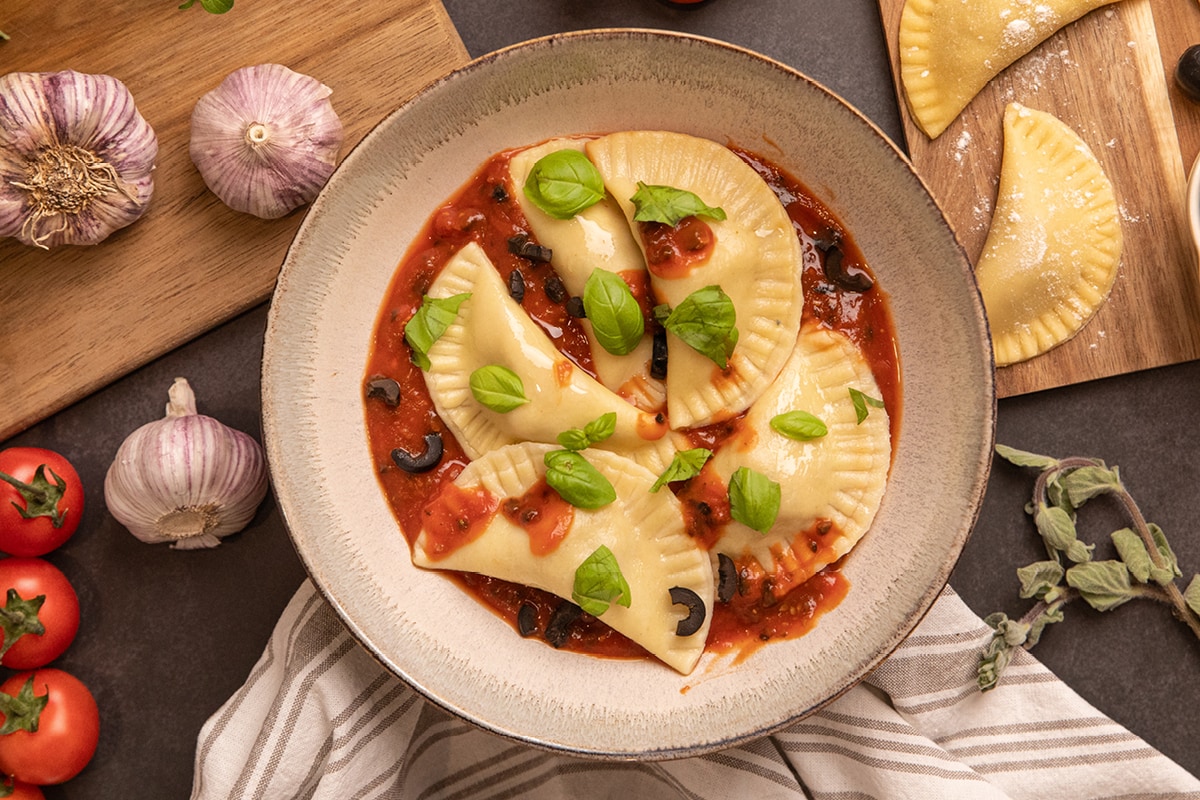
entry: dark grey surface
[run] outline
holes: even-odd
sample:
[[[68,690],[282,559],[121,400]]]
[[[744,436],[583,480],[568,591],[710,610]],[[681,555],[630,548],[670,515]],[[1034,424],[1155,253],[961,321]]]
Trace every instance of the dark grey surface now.
[[[259,656],[275,620],[304,575],[270,497],[248,529],[211,552],[178,552],[138,543],[103,508],[102,478],[120,442],[134,427],[162,415],[167,388],[177,374],[190,378],[202,411],[259,437],[259,369],[267,309],[262,306],[212,331],[1,445],[35,445],[60,450],[75,462],[86,485],[87,511],[79,534],[50,558],[68,574],[80,592],[83,619],[78,639],[57,664],[92,685],[102,710],[102,739],[94,762],[76,779],[45,791],[50,800],[121,797],[164,799],[188,796],[196,737],[205,719],[240,685]],[[445,4],[472,56],[553,32],[595,27],[630,26],[672,29],[720,38],[761,52],[805,72],[857,106],[894,140],[903,143],[880,20],[875,0],[716,0],[694,9],[675,9],[657,0],[506,0],[445,0]],[[1200,569],[1200,536],[1194,524],[1200,505],[1197,462],[1200,362],[1000,401],[997,441],[1054,455],[1081,454],[1117,463],[1147,516],[1165,528],[1186,571]],[[1200,644],[1161,607],[1136,602],[1104,615],[1080,607],[1067,609],[1067,622],[1050,629],[1034,653],[1088,700],[1193,772],[1200,775]],[[979,523],[950,582],[981,616],[999,609],[1018,617],[1028,605],[1017,597],[1016,568],[1042,555],[1024,509],[1034,475],[999,463],[993,473]],[[1084,509],[1085,533],[1097,541],[1122,523],[1110,504]],[[946,403],[973,387],[947,387]]]

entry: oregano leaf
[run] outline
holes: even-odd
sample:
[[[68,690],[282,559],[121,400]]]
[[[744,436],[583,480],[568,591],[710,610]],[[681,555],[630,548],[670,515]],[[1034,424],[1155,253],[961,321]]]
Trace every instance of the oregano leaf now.
[[[1002,458],[1017,466],[1038,468],[1042,470],[1056,468],[1059,462],[1052,457],[1036,454],[1001,444],[997,444],[994,451]]]
[[[1049,546],[1058,551],[1066,552],[1077,537],[1074,521],[1066,511],[1056,506],[1049,506],[1043,503],[1038,506],[1034,516],[1034,521],[1038,531]]]
[[[1040,599],[1049,591],[1058,585],[1064,577],[1065,570],[1057,561],[1047,560],[1030,564],[1017,570],[1017,575],[1021,585],[1019,596],[1026,599],[1036,597]]]
[[[1063,621],[1064,617],[1061,606],[1056,606],[1047,608],[1030,623],[1030,628],[1024,645],[1027,649],[1037,644],[1044,630],[1047,625]]]
[[[1092,560],[1092,553],[1095,545],[1087,544],[1077,538],[1070,543],[1065,552],[1066,557],[1071,561],[1075,563],[1084,563]]]
[[[1117,470],[1099,466],[1081,467],[1071,470],[1062,476],[1060,481],[1068,496],[1073,507],[1078,508],[1091,499],[1099,495],[1119,491],[1122,487]]]
[[[1078,564],[1068,569],[1066,575],[1068,585],[1077,590],[1086,602],[1098,611],[1108,611],[1121,605],[1134,597],[1130,581],[1130,574],[1124,563],[1114,560],[1106,560]]]
[[[1184,593],[1185,602],[1191,611],[1200,616],[1200,573],[1193,576]]]
[[[1131,576],[1138,582],[1145,583],[1149,581],[1151,570],[1153,565],[1148,551],[1140,536],[1129,527],[1112,532],[1111,537],[1121,561],[1125,564]]]

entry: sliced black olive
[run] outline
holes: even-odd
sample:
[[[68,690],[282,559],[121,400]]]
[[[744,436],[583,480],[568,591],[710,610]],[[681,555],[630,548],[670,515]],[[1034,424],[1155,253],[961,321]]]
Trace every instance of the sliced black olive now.
[[[1200,102],[1200,45],[1192,45],[1185,50],[1177,63],[1175,71],[1175,80],[1181,90],[1191,101]]]
[[[562,303],[566,298],[567,293],[564,285],[561,280],[556,276],[552,275],[546,279],[544,288],[546,296],[554,303]]]
[[[525,602],[520,606],[517,616],[517,625],[519,634],[523,637],[528,637],[537,633],[537,610],[535,605],[529,602]]]
[[[582,615],[582,609],[575,604],[568,601],[563,601],[552,612],[547,624],[544,635],[546,640],[552,647],[559,648],[565,644],[569,636],[571,625]]]
[[[501,184],[496,184],[492,190],[492,196],[493,200],[499,203],[503,203],[507,201],[509,196],[505,187]]]
[[[826,278],[836,285],[843,289],[854,292],[866,292],[874,286],[871,276],[865,271],[857,267],[848,269],[844,266],[844,254],[841,248],[835,245],[829,248],[825,253],[823,267]]]
[[[552,257],[552,249],[530,241],[528,234],[521,233],[507,239],[509,252],[532,261],[549,262]]]
[[[422,473],[432,470],[441,460],[443,453],[443,441],[440,432],[435,431],[424,435],[425,451],[418,455],[414,455],[401,448],[392,449],[391,456],[393,461],[399,468],[409,473]]]
[[[655,331],[652,341],[652,356],[650,364],[650,376],[658,380],[665,380],[667,375],[668,355],[666,333],[664,329],[659,328]]]
[[[689,615],[678,622],[676,632],[677,636],[685,637],[695,634],[701,627],[706,617],[706,608],[701,598],[693,591],[685,587],[673,587],[668,591],[673,604],[683,605],[688,609]]]
[[[388,406],[395,407],[400,403],[400,386],[396,380],[382,375],[375,375],[366,383],[367,397],[382,399]]]
[[[718,579],[717,598],[719,602],[726,603],[731,601],[737,589],[738,579],[736,565],[728,555],[721,553],[718,557]]]
[[[834,228],[828,228],[814,240],[815,247],[822,253],[828,253],[830,249],[839,247],[842,240],[842,236],[841,232]]]
[[[523,275],[519,269],[515,269],[509,274],[508,281],[508,290],[511,297],[519,304],[523,301],[526,287]]]
[[[577,296],[572,296],[566,301],[565,309],[568,315],[575,318],[586,318],[586,311],[581,297]]]

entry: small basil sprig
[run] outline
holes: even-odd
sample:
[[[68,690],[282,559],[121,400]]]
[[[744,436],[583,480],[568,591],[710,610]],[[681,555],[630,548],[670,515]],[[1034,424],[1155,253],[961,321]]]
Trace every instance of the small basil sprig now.
[[[432,366],[427,355],[430,348],[454,321],[463,302],[470,298],[470,293],[463,293],[446,298],[433,298],[426,295],[422,299],[422,303],[405,327],[405,339],[413,351],[413,362],[426,371]]]
[[[994,633],[978,659],[977,682],[983,692],[995,688],[1016,647],[1033,648],[1048,625],[1064,621],[1063,606],[1075,599],[1082,599],[1095,610],[1108,611],[1136,598],[1157,599],[1173,607],[1174,613],[1200,639],[1200,574],[1194,575],[1182,592],[1175,581],[1183,573],[1161,527],[1147,521],[1122,482],[1117,467],[1109,468],[1100,460],[1076,457],[1057,459],[998,445],[995,453],[1015,465],[1039,469],[1031,503],[1027,507],[1050,558],[1017,569],[1021,597],[1038,601],[1024,617],[1015,621],[1002,612],[984,618]],[[1133,524],[1110,534],[1118,559],[1093,560],[1094,546],[1077,539],[1076,511],[1089,500],[1104,493],[1117,497]]]
[[[550,153],[537,161],[526,179],[523,190],[527,198],[548,215],[557,219],[570,219],[580,212],[603,199],[605,190],[602,177],[597,169],[584,154],[576,150],[568,148]]]
[[[668,483],[685,480],[694,477],[700,473],[704,465],[713,454],[711,450],[703,448],[696,448],[677,452],[665,471],[660,475],[650,489],[651,492],[657,492]]]
[[[669,186],[650,185],[637,181],[638,190],[630,199],[635,207],[634,221],[643,222],[658,222],[674,226],[687,216],[703,216],[715,220],[726,220],[726,214],[722,208],[709,206],[694,193]]]
[[[473,371],[469,378],[469,385],[473,396],[481,404],[493,411],[500,413],[507,413],[529,402],[524,393],[523,383],[519,375],[508,367],[493,364],[481,367]]]
[[[625,355],[633,351],[641,340],[644,333],[644,320],[641,309],[628,284],[618,275],[603,269],[594,269],[586,282],[583,295],[584,311],[598,343],[608,352],[614,355]]]
[[[821,438],[827,435],[828,429],[823,421],[811,413],[801,410],[792,410],[773,417],[769,423],[771,428],[785,437],[799,441],[809,441]]]
[[[779,512],[781,501],[781,489],[779,484],[761,473],[746,467],[739,467],[730,479],[728,489],[731,517],[754,530],[764,534],[768,532],[774,524]]]
[[[869,396],[854,388],[849,388],[849,395],[853,404],[856,414],[857,424],[861,424],[868,417],[869,411],[868,406],[882,409],[886,406],[882,400]]]
[[[607,412],[596,419],[586,424],[583,429],[573,428],[558,434],[557,439],[558,443],[568,450],[575,451],[583,450],[610,437],[615,433],[617,414],[613,412]]]
[[[736,310],[729,296],[718,285],[710,285],[692,293],[674,309],[665,304],[655,307],[653,312],[656,320],[666,329],[721,368],[725,369],[737,343]]]
[[[607,546],[601,545],[576,568],[572,595],[572,600],[587,613],[597,617],[605,613],[613,602],[627,608],[631,606],[631,593],[629,585],[622,573],[615,556]]]
[[[616,500],[615,489],[605,476],[601,473],[579,453],[571,450],[555,450],[547,452],[544,457],[546,483],[552,488],[567,502],[573,506],[584,509],[598,509]]]

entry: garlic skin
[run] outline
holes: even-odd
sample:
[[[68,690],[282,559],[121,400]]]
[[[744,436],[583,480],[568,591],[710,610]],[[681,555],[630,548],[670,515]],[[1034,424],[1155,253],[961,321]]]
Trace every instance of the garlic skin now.
[[[97,244],[114,231],[132,223],[145,212],[153,193],[153,171],[159,148],[155,132],[138,111],[127,87],[115,77],[66,70],[52,73],[16,72],[0,76],[0,236],[14,237],[26,244],[48,249],[63,244]]]
[[[195,104],[191,119],[190,156],[209,189],[230,208],[265,219],[277,218],[314,199],[332,173],[343,138],[343,127],[328,98],[333,90],[318,81],[278,64],[265,64],[237,69]]]
[[[252,437],[196,412],[195,395],[185,378],[176,378],[170,389],[165,418],[142,425],[125,439],[106,475],[104,490],[108,511],[137,538],[148,543],[170,542],[176,550],[216,547],[220,538],[242,530],[251,520],[267,491],[268,481],[265,456],[260,445]]]

